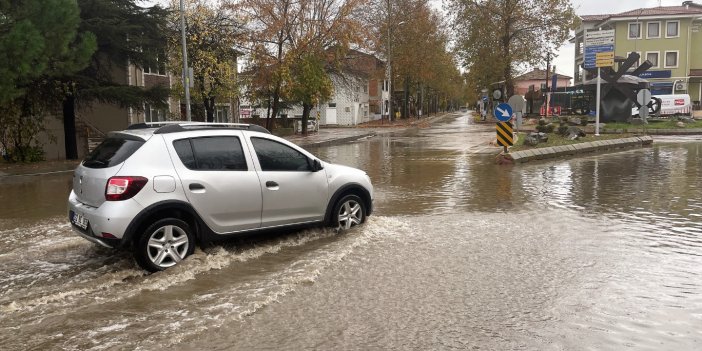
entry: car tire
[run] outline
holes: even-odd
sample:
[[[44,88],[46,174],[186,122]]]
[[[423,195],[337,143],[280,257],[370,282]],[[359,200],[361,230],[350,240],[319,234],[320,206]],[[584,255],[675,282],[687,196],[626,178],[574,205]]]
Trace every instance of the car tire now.
[[[134,255],[136,261],[140,267],[150,272],[157,272],[174,266],[190,255],[194,252],[195,243],[194,236],[188,224],[180,219],[169,218],[159,220],[147,227],[140,237],[136,244]]]
[[[342,197],[337,201],[333,209],[330,221],[331,227],[340,230],[347,230],[353,227],[361,224],[365,221],[366,209],[364,203],[361,198],[356,195],[350,194]]]

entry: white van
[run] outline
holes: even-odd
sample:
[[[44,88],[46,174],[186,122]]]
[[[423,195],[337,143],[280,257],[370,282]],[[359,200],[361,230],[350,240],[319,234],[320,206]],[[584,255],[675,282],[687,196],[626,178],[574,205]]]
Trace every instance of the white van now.
[[[670,94],[668,95],[655,95],[651,97],[661,99],[661,108],[657,116],[689,115],[692,116],[692,108],[691,99],[688,94]],[[639,110],[635,105],[632,109],[632,116],[638,116]]]

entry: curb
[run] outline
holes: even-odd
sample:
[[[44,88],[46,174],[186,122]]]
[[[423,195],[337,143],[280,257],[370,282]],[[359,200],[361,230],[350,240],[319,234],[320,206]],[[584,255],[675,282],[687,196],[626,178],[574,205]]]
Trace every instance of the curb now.
[[[702,128],[680,129],[648,129],[644,130],[643,128],[626,128],[622,129],[604,129],[600,130],[600,134],[620,134],[627,133],[636,134],[657,135],[702,135]],[[522,132],[536,132],[536,129],[528,128],[524,128],[519,131]],[[585,131],[589,134],[594,134],[594,131]]]
[[[651,136],[642,136],[640,137],[634,137],[618,139],[602,140],[592,142],[576,144],[549,147],[532,149],[510,153],[503,156],[515,163],[523,163],[531,161],[557,158],[562,156],[577,155],[588,153],[621,149],[632,149],[650,145],[652,144],[653,140]]]
[[[300,142],[290,141],[301,147],[317,147],[337,145],[352,142],[364,138],[376,136],[378,134],[375,132],[366,133],[347,137],[339,138],[335,138],[327,140],[317,141],[304,141],[304,140]]]

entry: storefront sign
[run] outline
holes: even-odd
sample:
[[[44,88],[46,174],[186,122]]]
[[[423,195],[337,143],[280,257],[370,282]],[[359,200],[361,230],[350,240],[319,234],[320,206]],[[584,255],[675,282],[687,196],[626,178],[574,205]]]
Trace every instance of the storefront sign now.
[[[646,71],[638,74],[638,77],[646,79],[653,78],[671,78],[672,76],[672,71],[670,70],[660,70],[656,71]]]

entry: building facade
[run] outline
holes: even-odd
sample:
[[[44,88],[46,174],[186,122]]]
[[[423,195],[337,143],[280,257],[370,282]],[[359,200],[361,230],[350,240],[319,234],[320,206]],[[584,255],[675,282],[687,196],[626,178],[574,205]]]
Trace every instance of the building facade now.
[[[547,74],[545,70],[537,69],[531,71],[514,78],[514,94],[525,96],[529,91],[532,86],[534,91],[539,91],[542,84],[546,84],[546,80],[550,89],[552,86],[552,73],[550,72]],[[556,74],[557,86],[555,87],[560,88],[569,87],[572,77],[560,74]]]
[[[338,72],[330,74],[330,78],[333,84],[333,93],[329,100],[314,106],[310,113],[310,118],[319,118],[319,125],[340,126],[352,126],[380,119],[388,97],[387,86],[382,78],[385,63],[372,55],[355,50],[350,50],[342,61]],[[244,119],[256,116],[260,118],[265,118],[269,112],[266,107],[259,103],[247,99],[246,85],[242,85],[240,115]],[[303,110],[301,105],[293,105],[281,110],[276,118],[286,117],[296,119],[302,117]]]
[[[669,6],[639,9],[616,14],[589,16],[582,16],[582,24],[573,40],[576,50],[574,71],[576,84],[592,77],[581,68],[584,57],[584,49],[583,40],[585,31],[615,29],[615,58],[625,59],[632,52],[637,52],[641,58],[638,63],[648,60],[653,67],[638,76],[651,82],[653,95],[676,94],[688,94],[698,107],[702,97],[702,6],[692,1],[685,1],[679,6]]]

